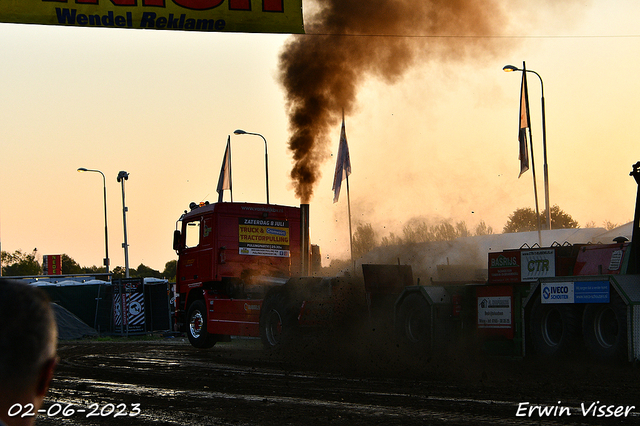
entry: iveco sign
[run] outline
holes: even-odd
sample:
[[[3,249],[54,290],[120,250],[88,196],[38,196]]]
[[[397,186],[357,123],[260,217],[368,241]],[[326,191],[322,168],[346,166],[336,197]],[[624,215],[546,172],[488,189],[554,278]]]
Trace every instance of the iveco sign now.
[[[571,283],[571,291],[569,285],[561,284],[562,285],[553,284],[549,284],[543,285],[542,292],[542,298],[547,301],[554,300],[560,300],[565,302],[569,301],[569,297],[573,301],[573,283]]]
[[[541,283],[541,301],[543,304],[564,303],[608,303],[610,299],[610,290],[608,281],[588,281],[584,282]]]

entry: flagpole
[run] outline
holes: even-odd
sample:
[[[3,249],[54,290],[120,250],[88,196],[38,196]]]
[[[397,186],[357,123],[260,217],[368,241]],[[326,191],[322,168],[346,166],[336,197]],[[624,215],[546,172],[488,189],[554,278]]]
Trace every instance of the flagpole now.
[[[551,223],[549,193],[549,184],[548,171],[547,154],[546,131],[545,105],[544,90],[542,79],[538,73],[534,71],[531,71],[536,74],[540,80],[541,86],[541,96],[542,118],[543,144],[543,164],[544,168],[543,172],[544,174],[545,204],[546,208],[547,230],[551,230]]]
[[[527,100],[526,98],[528,128],[529,130],[529,138],[531,153],[531,158],[532,172],[534,191],[535,203],[536,209],[537,227],[539,244],[540,248],[542,246],[541,231],[541,221],[539,209],[537,186],[534,155],[533,142],[531,126],[529,117],[528,92],[528,88],[526,82],[526,65],[524,60],[523,63],[523,67],[522,71],[523,75],[523,80],[525,83],[525,89]]]
[[[353,256],[353,239],[352,228],[351,213],[350,200],[349,179],[349,175],[350,174],[346,173],[346,188],[348,204],[348,219],[349,223],[350,245],[350,256],[353,269],[355,274],[355,264]],[[344,108],[342,108],[342,116],[343,126],[345,121],[344,114]]]
[[[529,113],[528,88],[526,77],[527,68],[523,60],[523,65],[521,70],[511,65],[504,66],[503,71],[522,71],[521,95],[520,110],[520,132],[519,136],[520,146],[520,152],[521,168],[519,178],[528,168],[528,157],[526,151],[526,129],[529,128],[529,138],[531,154],[531,165],[533,181],[535,202],[536,210],[537,226],[539,245],[542,246],[541,231],[541,221],[539,209],[538,197],[533,144],[532,132]],[[545,148],[545,173],[546,171],[546,146]]]
[[[230,139],[230,135],[228,135],[228,139],[229,157],[229,186],[231,201],[233,204],[232,180],[232,160],[231,153],[232,155],[231,148]]]
[[[549,184],[548,171],[547,152],[546,129],[546,119],[545,102],[543,81],[539,73],[533,70],[527,70],[525,67],[523,61],[523,73],[528,72],[535,74],[539,79],[541,86],[541,99],[542,121],[543,147],[543,178],[545,194],[545,198],[546,220],[547,224],[546,229],[551,231],[551,223],[549,193]]]
[[[537,229],[539,242],[539,246],[542,247],[541,232],[541,220],[539,210],[538,196],[537,187],[534,154],[533,149],[533,145],[531,131],[529,127],[529,136],[531,152],[531,160],[533,181],[534,193],[536,211],[537,223]]]
[[[529,119],[529,89],[526,82],[527,68],[524,61],[522,61],[522,76],[524,83],[525,96],[527,97],[527,119],[529,126],[529,145],[531,148],[531,173],[533,176],[533,195],[536,200],[536,214],[538,229],[538,245],[542,248],[542,236],[540,218],[540,208],[538,205],[538,185],[536,181],[536,161],[533,155],[533,135],[531,132],[531,122]]]
[[[353,268],[355,274],[355,264],[353,256],[353,239],[352,228],[351,213],[350,200],[349,181],[349,177],[347,173],[346,180],[346,189],[348,204],[348,219],[349,223],[350,243],[350,253],[351,261]]]
[[[348,211],[350,252],[351,263],[355,273],[355,264],[353,254],[353,239],[351,213],[350,199],[349,176],[351,169],[345,126],[344,114],[344,110],[343,108],[342,117],[342,124],[338,152],[336,162],[336,168],[334,174],[334,179],[332,189],[334,192],[333,204],[338,201],[342,179],[343,181],[346,177]]]

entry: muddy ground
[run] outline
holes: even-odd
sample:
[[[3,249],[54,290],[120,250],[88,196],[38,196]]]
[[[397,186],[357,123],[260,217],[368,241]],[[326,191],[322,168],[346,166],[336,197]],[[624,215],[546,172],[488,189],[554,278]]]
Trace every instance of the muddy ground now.
[[[45,413],[38,415],[37,425],[274,425],[479,425],[640,424],[640,370],[630,365],[603,366],[592,362],[553,364],[543,362],[486,358],[470,354],[450,354],[440,359],[417,359],[404,357],[388,349],[325,345],[280,353],[267,353],[257,339],[236,339],[207,350],[194,349],[183,337],[142,341],[82,341],[60,342],[59,353],[61,360],[44,406]],[[582,405],[587,408],[597,401],[599,405],[627,407],[627,417],[594,417],[592,413],[583,416]],[[535,405],[555,407],[551,415],[517,416]]]

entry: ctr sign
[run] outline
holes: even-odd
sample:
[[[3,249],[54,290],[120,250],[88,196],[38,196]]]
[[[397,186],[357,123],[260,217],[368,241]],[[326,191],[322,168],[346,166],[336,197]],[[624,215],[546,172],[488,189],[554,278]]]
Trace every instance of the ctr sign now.
[[[15,23],[71,26],[200,31],[214,32],[218,31],[233,32],[294,33],[303,33],[302,0],[5,0],[0,2],[0,22]]]
[[[542,278],[555,276],[555,251],[552,249],[545,250],[540,250],[522,251],[521,256],[521,278],[523,282],[528,281],[535,281]]]

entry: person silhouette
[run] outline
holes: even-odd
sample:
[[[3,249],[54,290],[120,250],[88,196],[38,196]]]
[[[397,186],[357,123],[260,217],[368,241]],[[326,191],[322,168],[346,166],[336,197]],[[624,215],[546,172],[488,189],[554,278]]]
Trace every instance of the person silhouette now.
[[[38,411],[42,404],[49,387],[57,362],[57,329],[54,314],[47,296],[41,289],[16,280],[0,279],[0,425],[12,426],[33,425]]]

